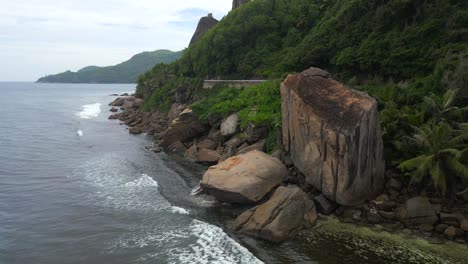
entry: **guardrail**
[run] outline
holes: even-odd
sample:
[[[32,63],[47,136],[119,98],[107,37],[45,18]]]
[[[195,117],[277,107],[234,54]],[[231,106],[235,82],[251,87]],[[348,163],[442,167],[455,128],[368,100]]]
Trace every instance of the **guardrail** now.
[[[203,86],[204,89],[212,89],[214,86],[219,85],[224,85],[230,87],[239,88],[244,88],[252,86],[261,83],[268,81],[266,80],[205,80]]]

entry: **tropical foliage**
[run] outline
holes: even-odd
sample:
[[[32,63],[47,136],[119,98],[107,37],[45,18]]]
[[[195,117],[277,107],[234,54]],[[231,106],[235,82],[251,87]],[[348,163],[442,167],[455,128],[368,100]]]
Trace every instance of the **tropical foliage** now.
[[[456,190],[458,186],[465,186],[468,181],[468,123],[460,124],[460,129],[454,129],[447,124],[443,122],[438,124],[425,125],[421,128],[415,127],[415,134],[408,138],[412,145],[418,149],[420,155],[401,163],[399,167],[403,172],[409,172],[415,182],[420,182],[430,177],[434,186],[439,189],[444,194],[448,191],[453,194]]]
[[[208,96],[198,101],[191,106],[200,119],[206,119],[211,116],[226,116],[233,113],[239,113],[242,122],[242,126],[246,127],[250,123],[262,126],[263,124],[272,128],[277,128],[281,126],[281,99],[279,82],[275,81],[270,81],[253,86],[246,89],[242,89],[223,87],[219,87]]]
[[[442,192],[451,191],[453,184],[464,182],[459,164],[466,166],[464,150],[465,141],[452,145],[454,139],[462,137],[464,124],[467,123],[468,85],[468,1],[456,0],[397,0],[255,0],[243,5],[230,13],[196,43],[187,49],[179,60],[169,65],[158,65],[138,79],[137,93],[145,97],[147,109],[156,108],[166,109],[174,102],[193,104],[193,108],[201,118],[240,112],[243,124],[250,122],[280,127],[280,98],[277,81],[244,90],[221,88],[208,92],[201,88],[203,79],[249,79],[253,78],[282,79],[289,73],[298,72],[312,66],[326,69],[336,78],[357,89],[367,92],[378,100],[383,132],[386,162],[388,167],[400,168],[417,182],[425,183],[432,178],[432,185]],[[270,142],[274,142],[273,137],[278,130],[273,129]],[[426,164],[424,168],[415,167],[416,163]]]

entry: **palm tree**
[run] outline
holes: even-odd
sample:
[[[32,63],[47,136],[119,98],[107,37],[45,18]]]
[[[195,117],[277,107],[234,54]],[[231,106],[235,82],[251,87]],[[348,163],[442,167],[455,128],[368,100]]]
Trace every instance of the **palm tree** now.
[[[462,183],[460,187],[464,187],[468,180],[468,123],[459,124],[460,129],[456,130],[452,129],[447,123],[442,122],[439,124],[425,125],[420,128],[415,127],[415,134],[408,138],[419,150],[421,155],[405,161],[400,164],[399,168],[408,175],[410,175],[414,181],[419,182],[428,177],[432,177],[432,184],[444,194],[448,191],[452,194],[456,191],[457,184]]]
[[[426,104],[426,111],[433,116],[434,120],[436,124],[443,121],[448,122],[453,120],[453,118],[463,117],[463,114],[468,112],[468,106],[460,108],[455,105],[456,100],[459,93],[458,89],[453,90],[447,90],[445,94],[442,96],[441,100],[433,99],[437,96],[432,95],[431,97],[427,96],[424,97],[424,101]]]

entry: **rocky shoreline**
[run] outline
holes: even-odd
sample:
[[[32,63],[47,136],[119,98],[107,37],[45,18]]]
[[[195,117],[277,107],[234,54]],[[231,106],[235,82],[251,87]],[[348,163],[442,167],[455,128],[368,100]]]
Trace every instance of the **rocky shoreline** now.
[[[110,104],[113,114],[108,119],[117,119],[129,127],[129,134],[145,133],[154,137],[154,143],[148,150],[183,156],[195,162],[210,166],[200,184],[200,193],[207,193],[224,202],[253,206],[233,222],[232,227],[235,231],[272,241],[282,241],[304,229],[313,226],[321,218],[334,214],[341,222],[372,226],[386,230],[422,236],[432,243],[442,243],[446,240],[451,240],[464,244],[468,243],[468,193],[460,194],[456,200],[441,199],[433,194],[416,188],[397,171],[389,169],[385,173],[381,151],[380,127],[373,98],[352,90],[333,80],[328,73],[317,69],[312,69],[288,78],[282,85],[283,112],[294,113],[298,112],[303,115],[283,115],[282,143],[284,150],[278,150],[268,155],[264,153],[269,129],[251,124],[244,128],[240,128],[239,115],[235,113],[227,117],[209,118],[207,122],[200,121],[186,104],[174,103],[167,114],[158,110],[145,111],[143,99],[123,94]],[[345,115],[346,125],[336,120],[336,115]],[[316,178],[315,168],[321,168],[320,178]],[[322,133],[321,137],[310,136],[316,131]],[[323,142],[315,142],[315,138],[323,138]],[[318,158],[309,153],[321,153]],[[353,170],[358,167],[363,169],[357,173]],[[347,139],[343,134],[353,135]],[[311,165],[310,160],[318,161]],[[339,111],[338,106],[345,110]]]

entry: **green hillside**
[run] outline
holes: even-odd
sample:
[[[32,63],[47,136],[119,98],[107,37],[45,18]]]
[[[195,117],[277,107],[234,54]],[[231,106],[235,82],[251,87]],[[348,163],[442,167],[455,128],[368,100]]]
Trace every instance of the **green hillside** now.
[[[415,162],[425,167],[403,166],[399,167],[406,172],[414,171],[414,181],[426,180],[425,175],[431,173],[435,186],[444,189],[442,181],[448,184],[441,172],[447,167],[456,168],[443,175],[464,174],[461,164],[438,167],[440,159],[459,159],[468,167],[468,150],[462,153],[444,149],[451,138],[461,134],[459,146],[466,145],[467,116],[468,94],[468,1],[457,0],[255,0],[241,6],[231,12],[195,44],[186,50],[181,59],[170,65],[159,65],[138,78],[137,93],[146,99],[146,108],[167,109],[173,102],[194,103],[194,109],[201,117],[238,112],[245,113],[243,122],[258,122],[263,125],[267,122],[274,133],[280,125],[277,121],[281,115],[279,90],[279,83],[288,73],[299,72],[312,66],[322,68],[332,73],[334,77],[356,89],[365,91],[378,100],[383,132],[387,166],[397,168],[404,160],[422,156],[432,163]],[[253,88],[252,92],[241,91],[218,88],[207,94],[201,87],[202,81],[209,78],[220,79],[236,79],[265,78],[275,80],[269,84]],[[413,133],[424,133],[427,139],[418,146],[412,145],[410,138]],[[265,110],[251,112],[249,108]],[[421,132],[414,128],[425,128]],[[249,98],[247,103],[242,98]]]
[[[41,78],[36,82],[47,83],[135,83],[139,75],[150,69],[155,65],[161,63],[170,63],[180,58],[182,51],[174,52],[167,50],[156,50],[158,51],[145,52],[135,55],[129,60],[114,66],[103,67],[91,66],[83,68],[76,72],[68,71],[54,75],[49,75]]]

